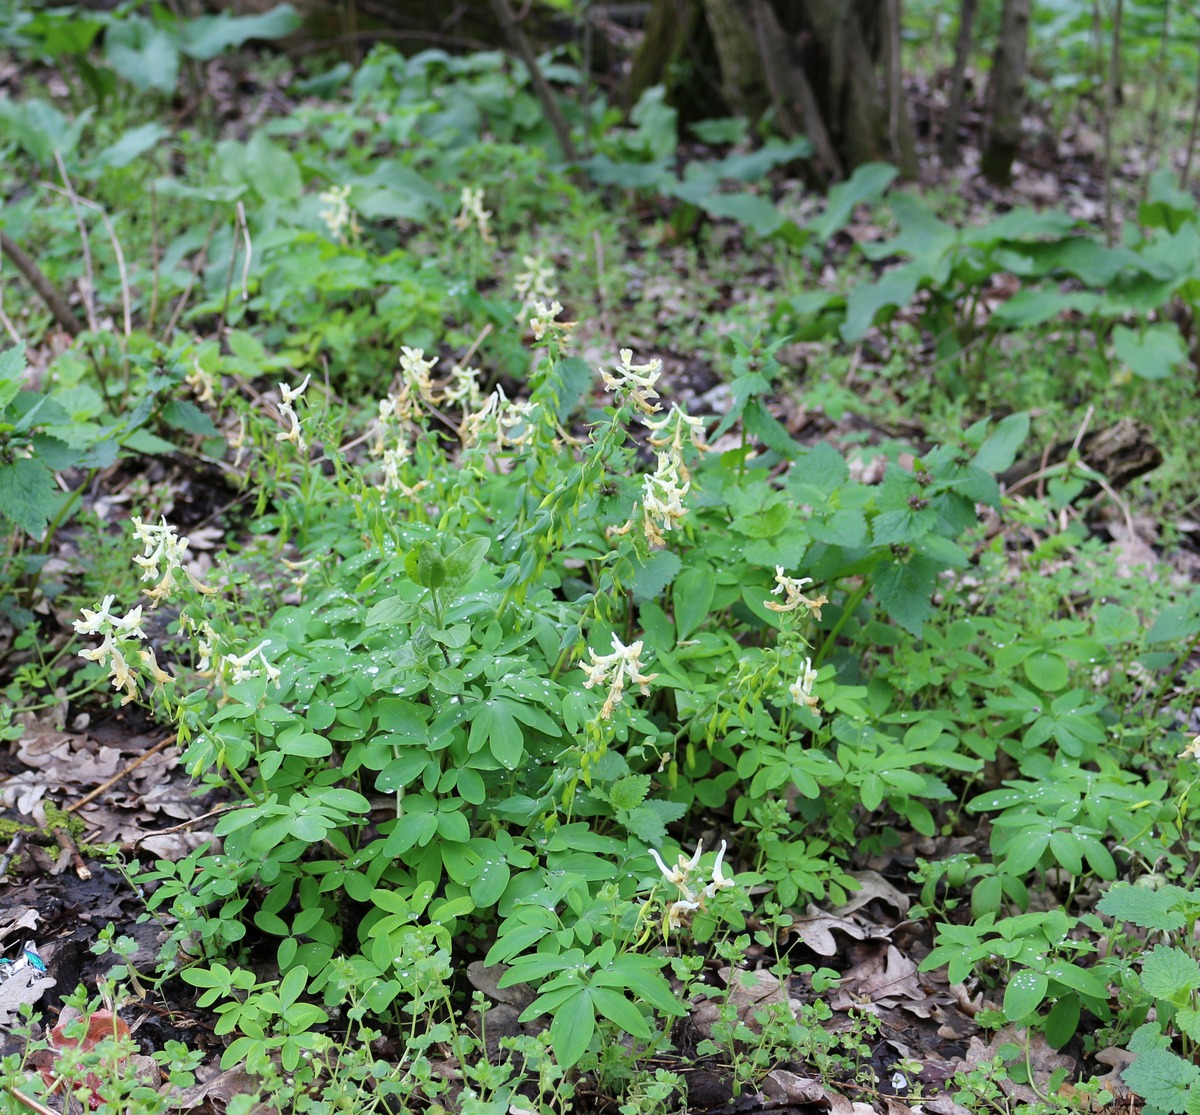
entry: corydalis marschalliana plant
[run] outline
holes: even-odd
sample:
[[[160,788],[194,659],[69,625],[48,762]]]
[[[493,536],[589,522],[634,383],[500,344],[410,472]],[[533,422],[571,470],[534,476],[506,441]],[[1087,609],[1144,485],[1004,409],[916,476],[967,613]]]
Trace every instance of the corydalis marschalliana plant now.
[[[680,853],[674,868],[668,868],[657,849],[650,849],[650,853],[664,878],[681,893],[680,898],[668,904],[663,925],[664,936],[668,936],[671,931],[680,929],[687,918],[702,909],[722,891],[736,885],[733,879],[724,875],[722,864],[726,849],[726,842],[722,841],[712,868],[711,881],[702,887],[697,886],[691,879],[699,864],[703,847],[702,842],[697,843],[696,851],[690,859]]]

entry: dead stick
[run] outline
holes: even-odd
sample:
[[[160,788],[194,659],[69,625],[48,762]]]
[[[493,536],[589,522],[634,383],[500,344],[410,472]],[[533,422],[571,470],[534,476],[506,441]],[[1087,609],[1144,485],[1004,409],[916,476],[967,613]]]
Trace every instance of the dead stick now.
[[[69,854],[77,875],[82,881],[92,878],[90,870],[84,862],[73,837],[65,827],[57,827],[52,830],[59,847]]]
[[[121,852],[130,852],[135,850],[138,844],[149,838],[173,833],[185,830],[202,821],[240,809],[249,807],[252,803],[248,802],[244,804],[222,806],[168,828],[145,833],[133,840],[120,845]]]
[[[12,860],[20,849],[24,841],[24,833],[17,831],[4,854],[0,859],[0,879],[3,879],[7,874],[8,868]]]
[[[0,232],[0,251],[8,258],[31,285],[62,328],[73,337],[79,336],[84,330],[84,326],[74,314],[63,297],[30,257],[4,232]]]
[[[92,801],[108,789],[124,778],[143,763],[172,743],[178,738],[175,734],[165,738],[131,762],[122,770],[74,803],[66,807],[66,812],[73,813]]]
[[[26,1096],[8,1083],[3,1083],[3,1088],[13,1099],[38,1115],[58,1115],[53,1110]]]

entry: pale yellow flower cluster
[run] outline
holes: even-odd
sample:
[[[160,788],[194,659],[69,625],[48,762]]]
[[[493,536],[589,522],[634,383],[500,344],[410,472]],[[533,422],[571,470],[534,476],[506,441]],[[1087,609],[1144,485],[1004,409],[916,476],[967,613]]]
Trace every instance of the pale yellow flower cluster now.
[[[485,441],[494,441],[498,448],[519,447],[527,443],[535,429],[535,422],[540,406],[531,400],[517,401],[508,399],[502,388],[498,384],[492,393],[475,412],[465,416],[459,432],[465,447],[470,447]]]
[[[318,196],[329,207],[320,211],[319,215],[326,225],[332,237],[343,244],[356,237],[360,232],[357,215],[349,203],[350,185],[333,185]]]
[[[692,883],[690,876],[698,867],[702,852],[702,843],[698,843],[694,854],[689,860],[681,852],[673,869],[668,867],[657,850],[651,848],[650,853],[665,879],[680,891],[682,897],[669,905],[664,925],[664,933],[681,928],[684,919],[703,907],[721,891],[736,885],[734,879],[724,876],[722,864],[727,842],[722,841],[712,870],[711,881],[702,888],[696,889]]]
[[[792,612],[802,606],[817,619],[821,619],[823,606],[829,602],[825,595],[810,598],[804,595],[801,590],[808,585],[813,583],[811,578],[794,579],[784,575],[783,566],[775,566],[776,587],[772,591],[772,595],[784,594],[784,602],[765,601],[765,606],[770,610],[782,613]]]
[[[554,340],[565,343],[571,332],[576,327],[577,322],[556,321],[558,315],[564,311],[562,305],[556,300],[548,304],[538,301],[534,307],[534,312],[529,321],[530,329],[536,341],[541,341],[548,333]]]
[[[614,649],[611,654],[601,656],[589,647],[590,663],[581,660],[578,664],[587,676],[584,688],[591,688],[598,685],[607,685],[609,690],[600,714],[600,719],[609,719],[616,705],[622,701],[626,679],[644,695],[649,694],[649,683],[656,679],[659,674],[644,674],[641,659],[643,652],[643,640],[637,640],[626,647],[614,632],[611,642]]]
[[[116,597],[110,593],[94,609],[81,608],[84,619],[73,622],[74,629],[81,634],[98,634],[104,636],[99,647],[79,652],[81,657],[101,664],[109,669],[113,687],[125,691],[120,704],[124,705],[138,697],[137,674],[129,667],[129,658],[135,656],[148,665],[156,683],[173,680],[165,672],[159,669],[152,649],[141,650],[137,640],[144,640],[146,636],[142,628],[142,606],[138,605],[122,617],[111,612]]]
[[[180,538],[176,529],[163,518],[159,524],[147,524],[136,516],[132,518],[134,539],[143,544],[143,554],[134,556],[132,560],[143,570],[141,580],[157,582],[152,589],[144,590],[155,607],[170,596],[176,585],[176,573],[181,570],[193,587],[203,594],[212,594],[216,590],[203,584],[183,563],[189,543],[188,538]]]
[[[523,256],[522,261],[526,269],[514,277],[514,289],[521,303],[514,320],[519,322],[525,319],[530,310],[543,303],[548,305],[554,303],[558,293],[558,287],[554,280],[554,270],[542,253]]]
[[[1178,755],[1179,758],[1193,758],[1200,762],[1200,735],[1196,735],[1191,741]]]
[[[664,532],[671,531],[686,513],[682,501],[690,489],[690,481],[681,479],[682,460],[677,454],[669,453],[658,453],[658,466],[656,472],[645,476],[642,500],[643,530],[648,543],[653,546],[665,546]]]
[[[640,365],[632,363],[633,354],[631,349],[620,349],[620,363],[612,373],[602,367],[601,375],[607,389],[619,397],[627,395],[635,407],[644,414],[654,414],[662,408],[650,401],[659,398],[655,385],[662,373],[662,361],[656,357]]]
[[[491,211],[484,208],[484,196],[483,189],[464,186],[460,194],[460,211],[452,222],[455,228],[464,233],[474,224],[482,241],[489,244],[494,243],[494,238],[490,227]]]

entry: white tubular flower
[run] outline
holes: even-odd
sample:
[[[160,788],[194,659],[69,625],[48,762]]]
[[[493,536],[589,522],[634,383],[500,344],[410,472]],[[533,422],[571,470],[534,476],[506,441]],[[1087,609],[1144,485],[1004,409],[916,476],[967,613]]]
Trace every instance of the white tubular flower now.
[[[671,531],[686,513],[682,501],[690,489],[690,482],[682,481],[679,475],[679,460],[669,453],[659,453],[656,473],[645,476],[642,502],[643,514],[643,528],[647,540],[651,546],[665,546],[664,532]]]
[[[722,862],[726,849],[726,842],[723,840],[718,851],[713,867],[712,880],[704,889],[703,893],[706,898],[710,900],[721,890],[733,887],[736,885],[733,879],[726,877],[722,870]]]
[[[677,900],[669,906],[666,919],[666,926],[668,931],[681,929],[683,922],[684,916],[700,908],[701,903],[697,901],[685,900]]]
[[[811,578],[796,579],[785,576],[782,566],[775,566],[776,587],[772,591],[772,595],[784,594],[784,602],[765,601],[765,606],[770,610],[782,613],[791,612],[802,606],[817,619],[821,619],[821,609],[829,600],[823,595],[811,598],[802,594],[801,590],[806,586],[813,583]]]
[[[662,408],[649,401],[660,397],[654,387],[662,372],[662,360],[654,358],[643,364],[638,365],[632,364],[633,354],[631,349],[620,349],[620,365],[611,373],[602,368],[601,375],[606,387],[617,395],[627,393],[635,406],[645,414],[654,414]]]
[[[111,625],[115,618],[110,612],[115,599],[115,595],[109,594],[96,606],[96,610],[85,608],[80,609],[84,619],[73,621],[73,627],[79,634],[93,634],[98,633],[107,625]]]
[[[303,438],[300,422],[292,404],[302,397],[311,379],[311,372],[296,389],[290,388],[281,382],[277,385],[281,395],[279,410],[281,420],[288,425],[288,429],[276,435],[276,442],[289,442],[295,444],[301,453],[307,452],[308,447]]]
[[[694,894],[686,884],[691,872],[697,867],[702,854],[702,842],[698,842],[696,850],[691,859],[686,858],[681,852],[677,858],[676,867],[668,869],[659,852],[652,848],[649,853],[655,861],[661,873],[667,881],[690,897]]]
[[[270,639],[261,642],[251,650],[240,656],[230,655],[225,657],[223,667],[229,671],[230,685],[258,677],[265,670],[270,681],[277,682],[281,673],[268,662],[262,652],[266,647],[271,645]],[[257,657],[263,669],[249,670],[250,663]]]
[[[1191,758],[1200,761],[1200,735],[1196,735],[1191,741],[1178,755],[1179,758]]]
[[[817,711],[818,699],[812,690],[817,678],[817,671],[812,668],[811,658],[806,658],[804,667],[796,682],[788,688],[795,704]]]
[[[159,667],[153,648],[147,648],[139,651],[140,658],[150,673],[156,685],[160,685],[173,682],[174,678]]]
[[[443,401],[452,405],[460,405],[464,410],[473,411],[482,406],[483,399],[479,384],[481,373],[479,369],[456,364],[452,366],[450,379],[441,392]]]

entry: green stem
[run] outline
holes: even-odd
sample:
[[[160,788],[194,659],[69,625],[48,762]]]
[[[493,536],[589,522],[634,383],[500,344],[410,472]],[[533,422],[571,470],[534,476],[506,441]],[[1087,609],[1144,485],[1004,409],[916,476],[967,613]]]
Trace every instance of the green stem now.
[[[817,653],[813,668],[818,670],[825,660],[829,651],[835,644],[838,636],[847,622],[869,591],[869,581],[864,578],[863,583],[851,593],[844,603],[842,611],[834,625],[825,637]]]

